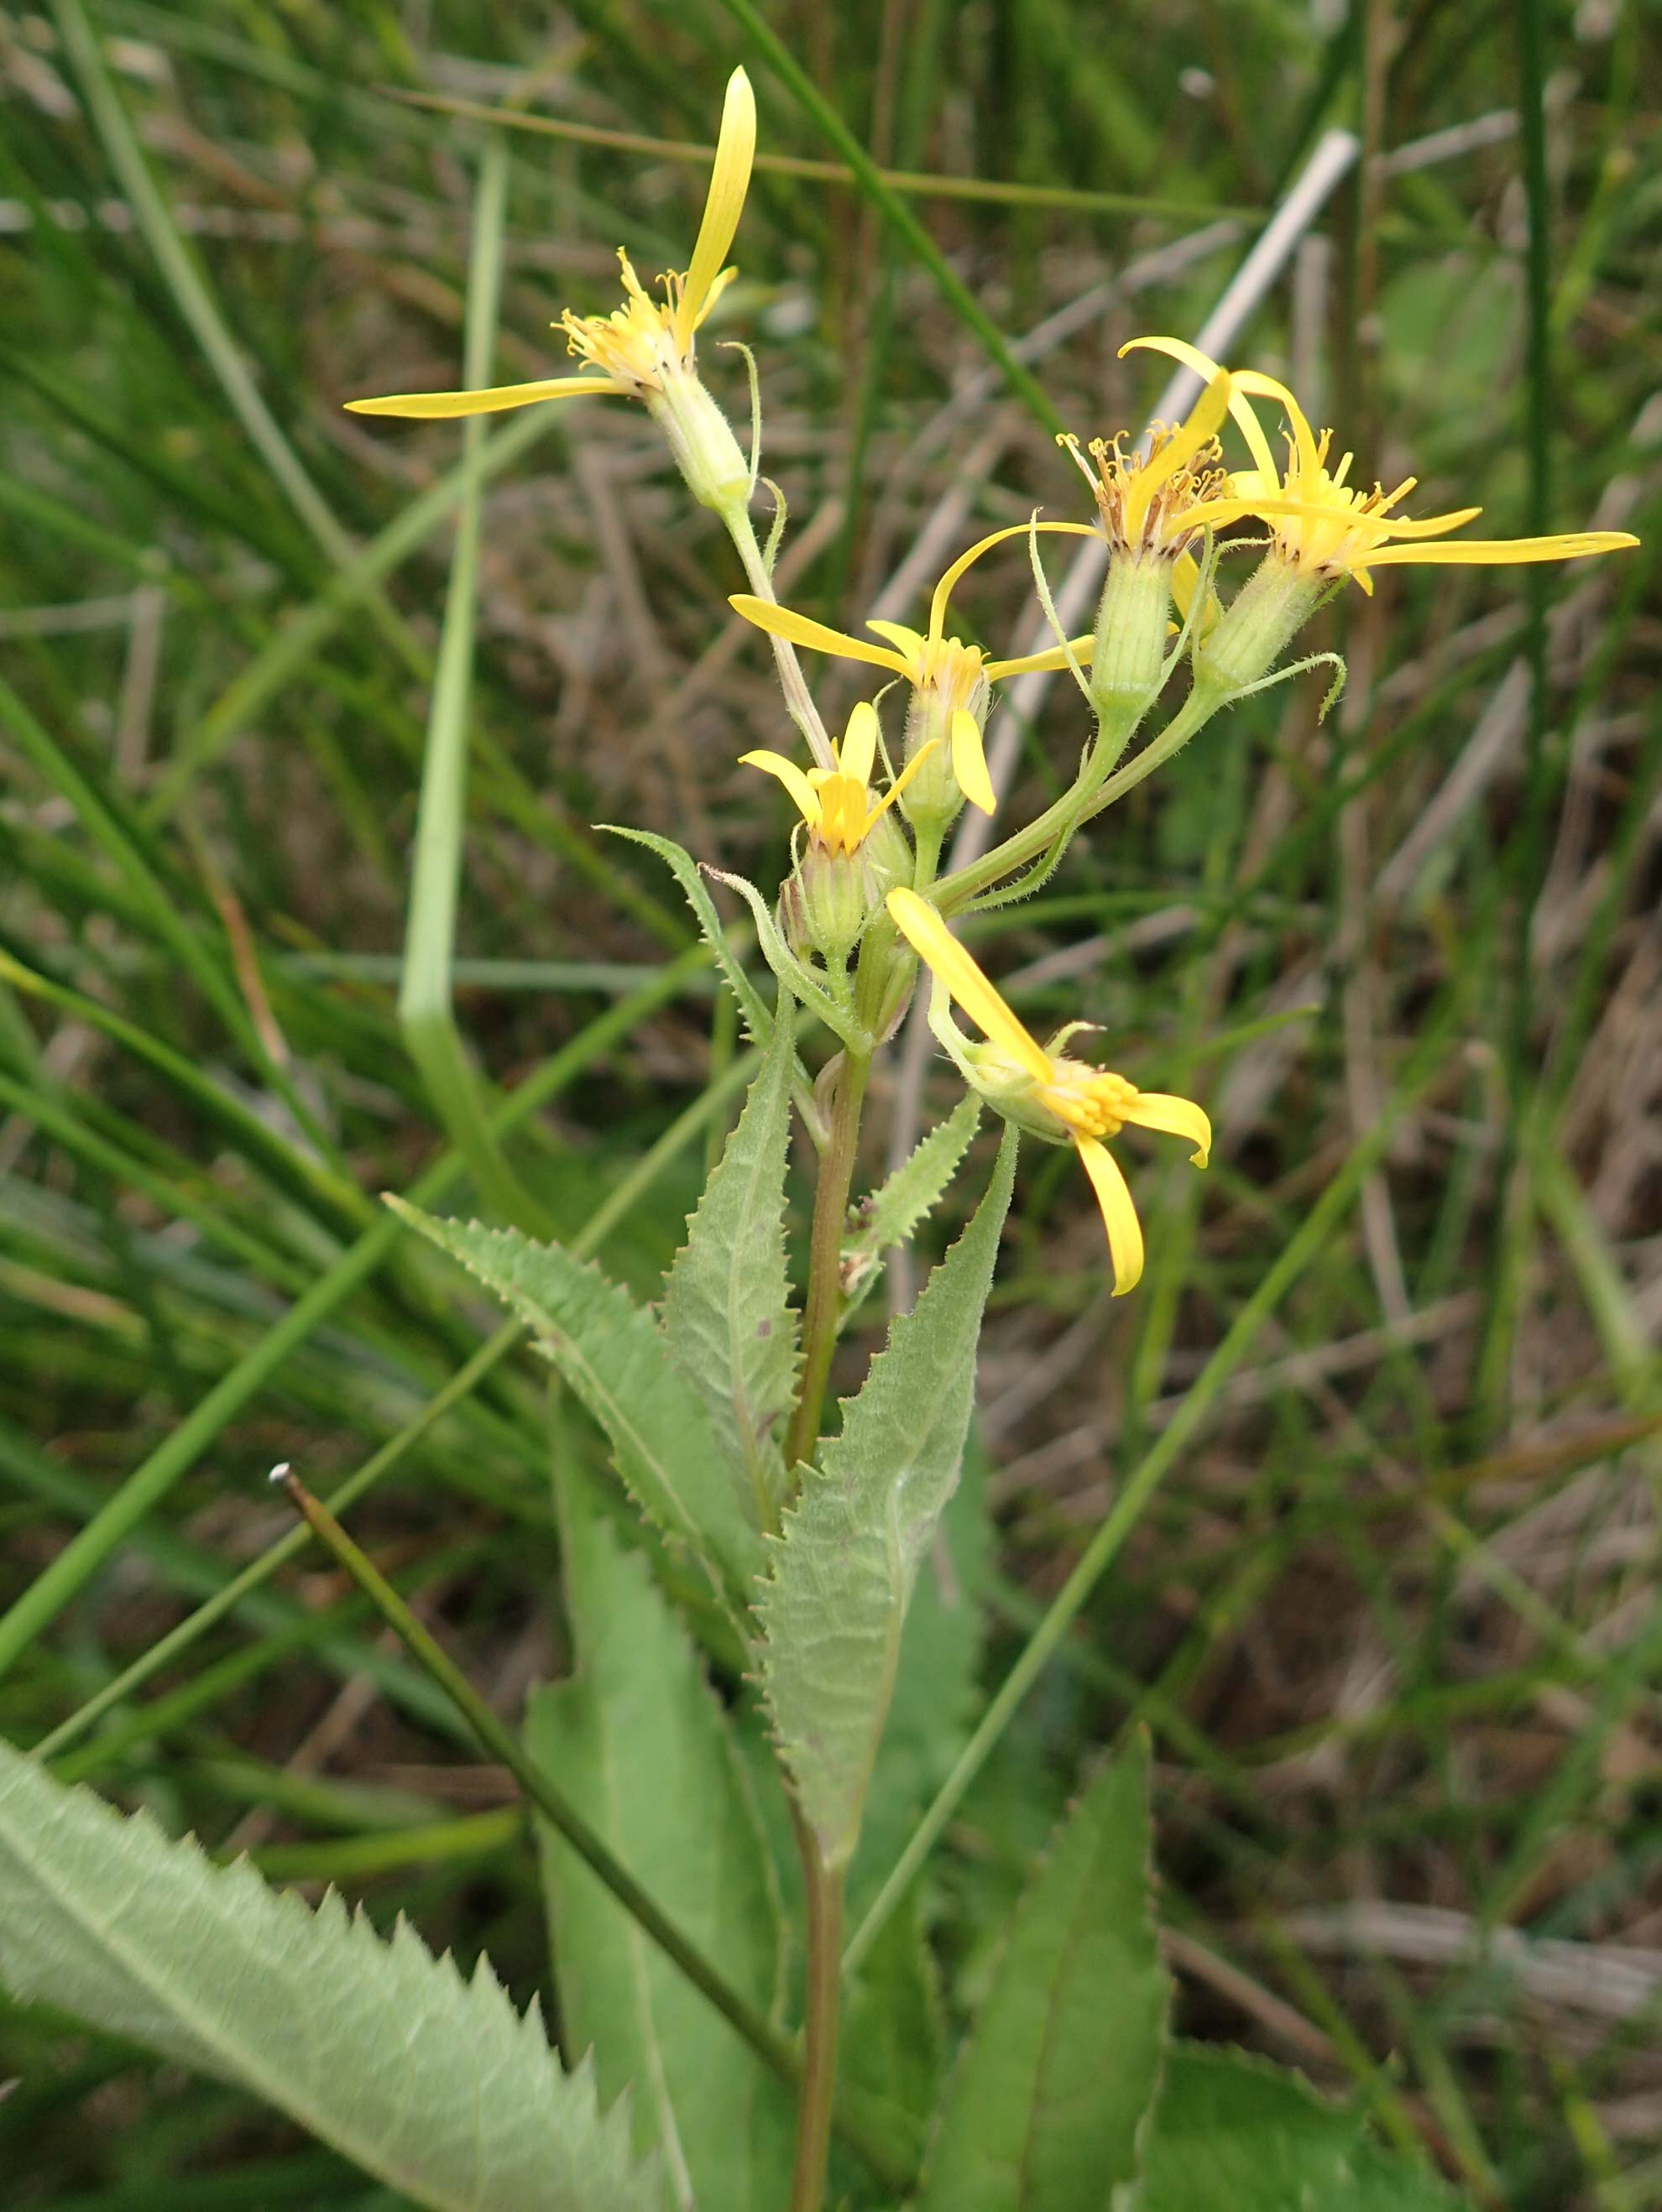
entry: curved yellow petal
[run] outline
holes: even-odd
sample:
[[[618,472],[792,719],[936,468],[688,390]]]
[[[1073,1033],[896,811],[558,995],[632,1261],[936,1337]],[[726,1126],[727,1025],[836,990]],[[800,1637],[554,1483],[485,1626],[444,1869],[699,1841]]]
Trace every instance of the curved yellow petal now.
[[[1263,373],[1251,370],[1235,371],[1235,382],[1242,392],[1270,399],[1284,410],[1293,429],[1301,471],[1313,477],[1320,468],[1320,459],[1313,430],[1297,398],[1286,385]]]
[[[939,749],[940,740],[933,738],[926,743],[904,767],[900,775],[867,817],[861,833],[862,840],[875,823],[899,797],[929,757]]]
[[[969,710],[959,708],[953,714],[950,730],[952,769],[959,787],[971,804],[989,816],[995,811],[996,799],[986,764],[981,726]]]
[[[597,396],[623,396],[619,389],[599,374],[565,377],[475,391],[408,394],[344,402],[346,410],[362,415],[393,416],[411,419],[448,419],[511,410],[551,399]]]
[[[1050,1082],[1052,1073],[1050,1060],[967,951],[953,935],[938,911],[911,890],[898,887],[888,895],[887,908],[897,926],[957,1001],[992,1041],[1001,1046],[1039,1082]]]
[[[1640,540],[1630,533],[1617,532],[1590,532],[1506,541],[1454,540],[1426,544],[1389,546],[1366,556],[1367,567],[1411,563],[1506,565],[1575,559],[1638,546]]]
[[[947,608],[952,590],[971,566],[991,548],[1015,536],[1029,536],[1033,530],[1053,534],[1099,535],[1087,526],[1062,523],[1025,523],[1004,527],[978,540],[949,566],[936,585],[931,600],[928,635],[935,640],[943,635]]]
[[[1132,1198],[1123,1172],[1105,1146],[1097,1139],[1077,1136],[1074,1140],[1079,1158],[1092,1182],[1106,1231],[1115,1275],[1113,1296],[1122,1296],[1135,1287],[1144,1269],[1144,1243]]]
[[[722,270],[739,222],[749,185],[756,138],[756,112],[753,92],[743,67],[735,69],[728,81],[709,187],[699,230],[674,315],[676,343],[685,350],[700,319],[706,295]]]
[[[868,620],[864,626],[883,638],[912,666],[921,661],[926,642],[922,634],[905,625],[877,618]]]
[[[880,722],[872,704],[862,701],[852,708],[842,740],[837,750],[839,772],[863,787],[870,785],[876,756]]]
[[[1234,386],[1230,373],[1221,368],[1208,383],[1183,425],[1142,467],[1134,471],[1124,500],[1123,529],[1128,540],[1138,542],[1149,504],[1160,488],[1192,459],[1217,431],[1229,409]]]
[[[1068,665],[1070,653],[1074,661],[1082,665],[1090,664],[1094,652],[1094,635],[1071,640],[1067,647],[1055,646],[1037,653],[987,663],[984,672],[990,682],[1024,673],[1057,670]]]
[[[874,665],[904,677],[910,673],[907,665],[895,652],[872,646],[861,640],[816,622],[785,607],[744,593],[729,597],[729,605],[747,621],[768,633],[813,650]]]
[[[1191,1164],[1203,1169],[1208,1164],[1212,1141],[1211,1126],[1207,1114],[1195,1103],[1174,1095],[1139,1091],[1135,1104],[1123,1113],[1123,1121],[1184,1138],[1196,1146]]]
[[[820,797],[799,766],[787,757],[769,750],[756,750],[740,757],[741,764],[754,766],[776,777],[787,789],[809,827],[816,826],[823,815]]]
[[[1280,478],[1274,455],[1260,422],[1240,387],[1239,377],[1236,374],[1229,404],[1229,412],[1241,431],[1252,454],[1255,465],[1268,484],[1279,484]],[[1220,365],[1184,341],[1165,336],[1150,335],[1129,341],[1120,349],[1120,357],[1135,349],[1154,350],[1190,368],[1208,384],[1220,374]]]
[[[1462,510],[1455,510],[1439,515],[1415,519],[1388,517],[1387,523],[1393,538],[1409,539],[1440,535],[1461,527],[1478,516],[1482,511],[1479,506]]]

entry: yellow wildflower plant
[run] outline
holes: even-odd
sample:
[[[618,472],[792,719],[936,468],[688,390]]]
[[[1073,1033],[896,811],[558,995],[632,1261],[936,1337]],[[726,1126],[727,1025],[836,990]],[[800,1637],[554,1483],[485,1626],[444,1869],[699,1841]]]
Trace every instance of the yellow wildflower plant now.
[[[861,702],[852,709],[843,738],[834,750],[835,767],[804,771],[788,757],[764,748],[741,755],[740,763],[760,769],[782,782],[797,805],[813,843],[838,855],[851,856],[857,852],[925,761],[923,751],[910,761],[883,797],[874,803],[870,786],[876,757],[880,722],[872,704]]]
[[[1189,416],[1178,425],[1152,424],[1147,457],[1126,450],[1125,434],[1093,439],[1086,447],[1070,433],[1057,438],[1081,471],[1098,507],[1103,535],[1114,554],[1178,556],[1201,532],[1252,511],[1243,500],[1230,498],[1231,477],[1224,464],[1218,434],[1235,394],[1231,372],[1217,369]]]
[[[1206,1166],[1213,1138],[1208,1117],[1196,1103],[1174,1095],[1141,1091],[1123,1076],[1066,1056],[1059,1048],[1085,1024],[1070,1024],[1042,1048],[932,905],[903,886],[890,891],[886,902],[892,921],[932,972],[939,988],[961,1006],[990,1040],[985,1047],[968,1044],[943,1010],[931,1005],[931,1027],[972,1086],[1002,1115],[1049,1141],[1072,1143],[1091,1181],[1102,1214],[1115,1273],[1114,1296],[1134,1289],[1143,1270],[1144,1244],[1135,1206],[1123,1172],[1105,1144],[1129,1122],[1178,1136],[1194,1145],[1193,1164]]]
[[[1451,540],[1447,534],[1475,519],[1482,511],[1476,506],[1415,520],[1391,512],[1417,482],[1410,476],[1388,493],[1377,481],[1370,492],[1347,482],[1354,455],[1347,452],[1330,468],[1332,431],[1315,432],[1293,392],[1279,380],[1255,370],[1233,370],[1228,407],[1249,448],[1255,465],[1229,477],[1230,505],[1270,522],[1275,552],[1302,577],[1324,586],[1352,576],[1371,594],[1373,569],[1408,563],[1498,565],[1575,559],[1635,546],[1639,541],[1628,532],[1604,531],[1573,532],[1507,540]],[[1121,352],[1148,349],[1178,360],[1215,384],[1222,372],[1208,356],[1184,341],[1162,335],[1132,340]],[[1278,469],[1269,439],[1251,403],[1255,397],[1279,404],[1287,417],[1288,453],[1285,466]]]
[[[934,744],[943,744],[959,791],[988,815],[995,811],[995,799],[985,762],[983,738],[990,684],[1011,675],[1066,666],[1068,653],[1088,661],[1093,641],[1085,639],[1032,654],[995,660],[980,647],[945,634],[950,592],[966,570],[990,548],[1013,537],[1028,535],[1029,525],[1001,529],[975,544],[947,568],[933,592],[926,632],[875,618],[866,625],[886,642],[880,646],[819,623],[792,610],[745,593],[733,596],[729,603],[744,618],[770,635],[819,653],[879,666],[912,685],[915,708],[908,719],[908,771]],[[1038,525],[1039,529],[1072,530],[1075,526]]]
[[[618,248],[625,297],[623,306],[606,315],[580,316],[567,309],[555,327],[564,329],[569,351],[583,359],[587,373],[473,391],[405,394],[347,402],[350,412],[429,420],[507,410],[549,400],[612,395],[646,399],[693,370],[696,332],[737,271],[725,264],[746,197],[756,143],[754,93],[741,67],[728,80],[709,193],[689,268],[662,276],[663,302],[652,300],[640,282],[625,250]]]

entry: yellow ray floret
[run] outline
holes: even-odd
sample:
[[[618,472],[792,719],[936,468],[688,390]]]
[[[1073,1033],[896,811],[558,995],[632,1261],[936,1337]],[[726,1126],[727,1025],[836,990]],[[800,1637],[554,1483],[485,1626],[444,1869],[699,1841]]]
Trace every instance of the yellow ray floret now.
[[[1497,565],[1574,559],[1635,546],[1640,541],[1626,532],[1582,532],[1511,540],[1449,540],[1447,534],[1477,517],[1476,506],[1416,520],[1391,512],[1415,486],[1411,477],[1387,493],[1378,482],[1369,492],[1347,482],[1353,456],[1347,452],[1330,468],[1332,431],[1315,432],[1293,392],[1282,382],[1255,370],[1233,370],[1227,406],[1250,449],[1253,466],[1230,477],[1228,506],[1269,520],[1280,556],[1311,577],[1333,581],[1351,576],[1371,592],[1373,568],[1408,563]],[[1121,350],[1151,349],[1177,360],[1208,380],[1210,391],[1222,372],[1207,356],[1179,339],[1155,335],[1134,340]],[[1251,401],[1256,397],[1279,406],[1287,419],[1288,452],[1281,468]]]
[[[890,891],[886,903],[892,918],[947,992],[984,1032],[992,1048],[959,1063],[995,1104],[1027,1127],[1072,1142],[1089,1176],[1102,1214],[1115,1272],[1115,1296],[1134,1288],[1143,1269],[1143,1243],[1133,1203],[1122,1171],[1103,1143],[1129,1122],[1180,1136],[1194,1145],[1193,1164],[1205,1167],[1212,1142],[1209,1120],[1200,1106],[1174,1095],[1142,1092],[1123,1078],[1040,1046],[933,907],[916,893],[903,888]]]
[[[945,626],[951,591],[971,565],[992,547],[1011,538],[1028,535],[1030,525],[1018,525],[993,532],[973,545],[947,568],[933,592],[926,633],[875,618],[866,625],[886,642],[880,645],[829,627],[790,609],[746,594],[733,595],[730,603],[744,618],[769,634],[813,651],[880,667],[907,681],[918,691],[934,690],[946,706],[950,732],[950,756],[955,776],[966,798],[987,813],[994,811],[995,796],[984,760],[981,719],[973,709],[978,697],[984,712],[986,684],[1032,671],[1057,669],[1066,665],[1069,651],[1077,661],[1089,661],[1093,644],[1089,637],[1030,655],[995,660],[979,647],[946,635]],[[1081,535],[1080,526],[1039,524],[1038,528]]]
[[[1218,370],[1185,421],[1178,426],[1152,425],[1147,457],[1125,450],[1124,436],[1093,440],[1086,448],[1070,433],[1057,439],[1078,465],[1093,492],[1102,520],[1099,532],[1117,554],[1177,556],[1203,530],[1221,526],[1251,511],[1242,501],[1227,497],[1231,488],[1216,435],[1234,397],[1231,373]]]
[[[879,727],[875,709],[867,702],[853,708],[842,741],[835,749],[835,768],[806,771],[784,756],[768,750],[753,750],[740,757],[741,764],[752,765],[776,777],[789,793],[814,841],[833,853],[853,855],[934,749],[928,746],[920,750],[880,799],[874,803],[869,787],[875,762]]]
[[[650,298],[622,248],[619,254],[624,291],[624,305],[607,315],[578,316],[568,309],[560,320],[570,349],[594,373],[470,392],[398,395],[346,403],[351,412],[404,417],[441,418],[495,412],[554,399],[612,395],[643,398],[663,389],[667,380],[692,368],[695,333],[735,272],[724,265],[746,196],[754,155],[756,117],[753,93],[742,67],[729,78],[709,193],[689,268],[662,277],[663,301]]]

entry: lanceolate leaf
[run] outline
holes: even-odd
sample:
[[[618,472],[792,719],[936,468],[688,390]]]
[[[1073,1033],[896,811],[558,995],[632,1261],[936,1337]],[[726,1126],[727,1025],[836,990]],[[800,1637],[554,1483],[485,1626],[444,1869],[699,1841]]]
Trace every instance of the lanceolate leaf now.
[[[746,1031],[754,1042],[766,1046],[771,1036],[773,1016],[728,945],[723,928],[695,860],[681,846],[671,840],[648,831],[614,824],[599,825],[655,852],[670,866],[686,896],[706,941],[709,944],[723,975],[738,1003]]]
[[[125,1819],[87,1790],[64,1789],[27,1758],[0,1745],[0,1979],[17,1998],[45,2002],[260,2096],[419,2205],[458,2212],[665,2212],[661,2166],[636,2160],[624,2109],[601,2113],[591,2072],[563,2073],[534,2013],[521,2017],[484,1965],[467,1983],[401,1923],[389,1944],[331,1895],[315,1914],[296,1896],[271,1891],[246,1863],[216,1869],[192,1841],[170,1841],[146,1814]]]
[[[1465,2203],[1427,2169],[1364,2140],[1361,2114],[1318,2097],[1300,2075],[1243,2052],[1179,2043],[1171,2050],[1154,2114],[1142,2187],[1132,2201],[1132,2212],[1275,2212],[1297,2205],[1301,2212],[1458,2212]]]
[[[533,1698],[528,1733],[531,1748],[680,1928],[764,2013],[776,2010],[784,1972],[780,1902],[758,1815],[721,1709],[641,1557],[626,1556],[575,1480],[562,1479],[560,1498],[564,1577],[578,1654],[574,1678]],[[569,2051],[590,2051],[603,2096],[630,2087],[638,2141],[661,2145],[676,2203],[740,2212],[775,2212],[788,2197],[794,2125],[793,2101],[740,2039],[655,1948],[569,1848],[545,1828],[541,1836],[563,2041]]]
[[[843,1293],[851,1310],[877,1279],[885,1251],[906,1241],[938,1201],[959,1166],[977,1126],[981,1103],[976,1093],[968,1091],[950,1116],[926,1134],[904,1162],[858,1209],[857,1226],[844,1242],[842,1261]]]
[[[728,1451],[748,1509],[759,1525],[770,1519],[785,1474],[776,1431],[791,1403],[796,1361],[796,1316],[791,1307],[782,1218],[794,1066],[790,1001],[782,996],[772,1042],[741,1115],[689,1227],[688,1241],[669,1270],[662,1310],[664,1329],[675,1363],[703,1398],[718,1436]]]
[[[700,1397],[677,1367],[653,1318],[597,1271],[557,1246],[539,1244],[516,1231],[435,1219],[395,1196],[386,1200],[400,1217],[462,1262],[530,1325],[539,1347],[556,1366],[608,1436],[620,1476],[634,1498],[669,1540],[703,1563],[714,1586],[742,1607],[761,1563],[760,1538],[742,1505],[731,1469]]]
[[[772,1576],[758,1605],[763,1629],[762,1679],[776,1735],[806,1816],[829,1863],[845,1863],[858,1836],[861,1808],[892,1696],[901,1633],[919,1564],[958,1479],[973,1403],[977,1343],[1015,1169],[1015,1133],[1008,1129],[989,1188],[967,1231],[930,1278],[912,1313],[898,1319],[857,1399],[845,1402],[843,1433],[823,1450],[823,1468],[804,1469],[802,1492],[772,1550]]]
[[[1170,1985],[1160,1960],[1151,1911],[1147,1739],[1140,1738],[1095,1780],[1075,1808],[1020,1908],[1004,1953],[949,2089],[917,2212],[1105,2212],[1116,2189],[1133,2181],[1160,2072]],[[1239,2212],[1237,2200],[1221,2194],[1206,2200],[1211,2212]]]

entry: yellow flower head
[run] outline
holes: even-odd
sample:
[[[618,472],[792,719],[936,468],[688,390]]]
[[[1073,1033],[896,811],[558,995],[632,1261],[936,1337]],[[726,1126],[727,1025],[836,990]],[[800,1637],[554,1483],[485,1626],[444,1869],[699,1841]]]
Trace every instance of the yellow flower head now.
[[[1332,431],[1315,433],[1293,393],[1280,381],[1256,371],[1235,370],[1228,406],[1251,453],[1254,467],[1232,475],[1229,487],[1235,507],[1269,520],[1278,556],[1308,579],[1324,583],[1353,576],[1371,594],[1373,568],[1409,563],[1508,564],[1578,558],[1636,545],[1636,538],[1617,531],[1576,532],[1512,540],[1435,542],[1477,517],[1478,507],[1412,520],[1392,512],[1417,481],[1409,477],[1388,494],[1377,481],[1370,492],[1347,483],[1353,456],[1348,452],[1330,469]],[[1220,373],[1215,364],[1193,347],[1167,336],[1133,340],[1122,352],[1141,348],[1165,354],[1215,381]],[[1255,396],[1280,405],[1288,419],[1287,465],[1279,471],[1269,441],[1251,402]]]
[[[733,595],[730,603],[746,620],[770,634],[813,651],[879,666],[907,681],[922,697],[938,709],[947,729],[953,772],[964,794],[989,815],[996,803],[984,759],[982,736],[990,684],[1014,674],[1066,665],[1066,653],[1060,647],[1029,655],[995,660],[982,647],[945,635],[949,593],[967,568],[991,547],[1012,537],[1028,535],[1029,525],[996,531],[971,547],[948,568],[933,592],[927,632],[875,619],[866,625],[886,642],[880,646],[831,628],[787,608],[745,594]],[[1075,659],[1090,659],[1092,640],[1075,641],[1071,648]],[[1068,527],[1038,524],[1040,529]]]
[[[764,749],[741,755],[741,764],[753,765],[776,777],[790,793],[809,830],[812,843],[831,853],[853,856],[928,757],[923,750],[912,759],[881,799],[874,803],[869,787],[876,757],[879,726],[875,710],[868,702],[861,702],[853,708],[843,738],[835,750],[835,767],[804,771],[788,757]]]
[[[1115,1273],[1115,1296],[1133,1289],[1143,1271],[1143,1241],[1125,1176],[1103,1143],[1129,1122],[1180,1136],[1194,1145],[1193,1164],[1205,1167],[1212,1142],[1209,1119],[1199,1106],[1176,1096],[1141,1091],[1123,1077],[1067,1057],[1058,1048],[1081,1024],[1068,1024],[1045,1048],[1038,1044],[935,910],[916,892],[902,887],[890,891],[886,903],[895,924],[928,966],[941,988],[962,1006],[991,1041],[986,1048],[966,1045],[947,1017],[931,1023],[967,1079],[1000,1112],[1051,1142],[1072,1142],[1092,1182],[1105,1227]]]
[[[689,268],[662,277],[663,302],[654,301],[641,284],[626,252],[618,249],[626,300],[608,315],[579,317],[568,309],[560,320],[570,349],[600,374],[579,374],[479,391],[401,395],[346,403],[352,412],[436,419],[501,411],[545,400],[613,394],[642,399],[664,390],[670,380],[693,368],[695,333],[736,271],[724,265],[746,199],[753,159],[757,123],[753,93],[742,67],[728,81],[709,194]]]
[[[1231,487],[1216,434],[1234,395],[1230,373],[1219,369],[1185,422],[1176,426],[1153,424],[1147,458],[1126,451],[1123,433],[1111,441],[1095,438],[1085,450],[1071,434],[1058,437],[1084,475],[1096,501],[1104,535],[1114,553],[1175,557],[1205,528],[1235,520],[1247,509],[1226,497]]]

